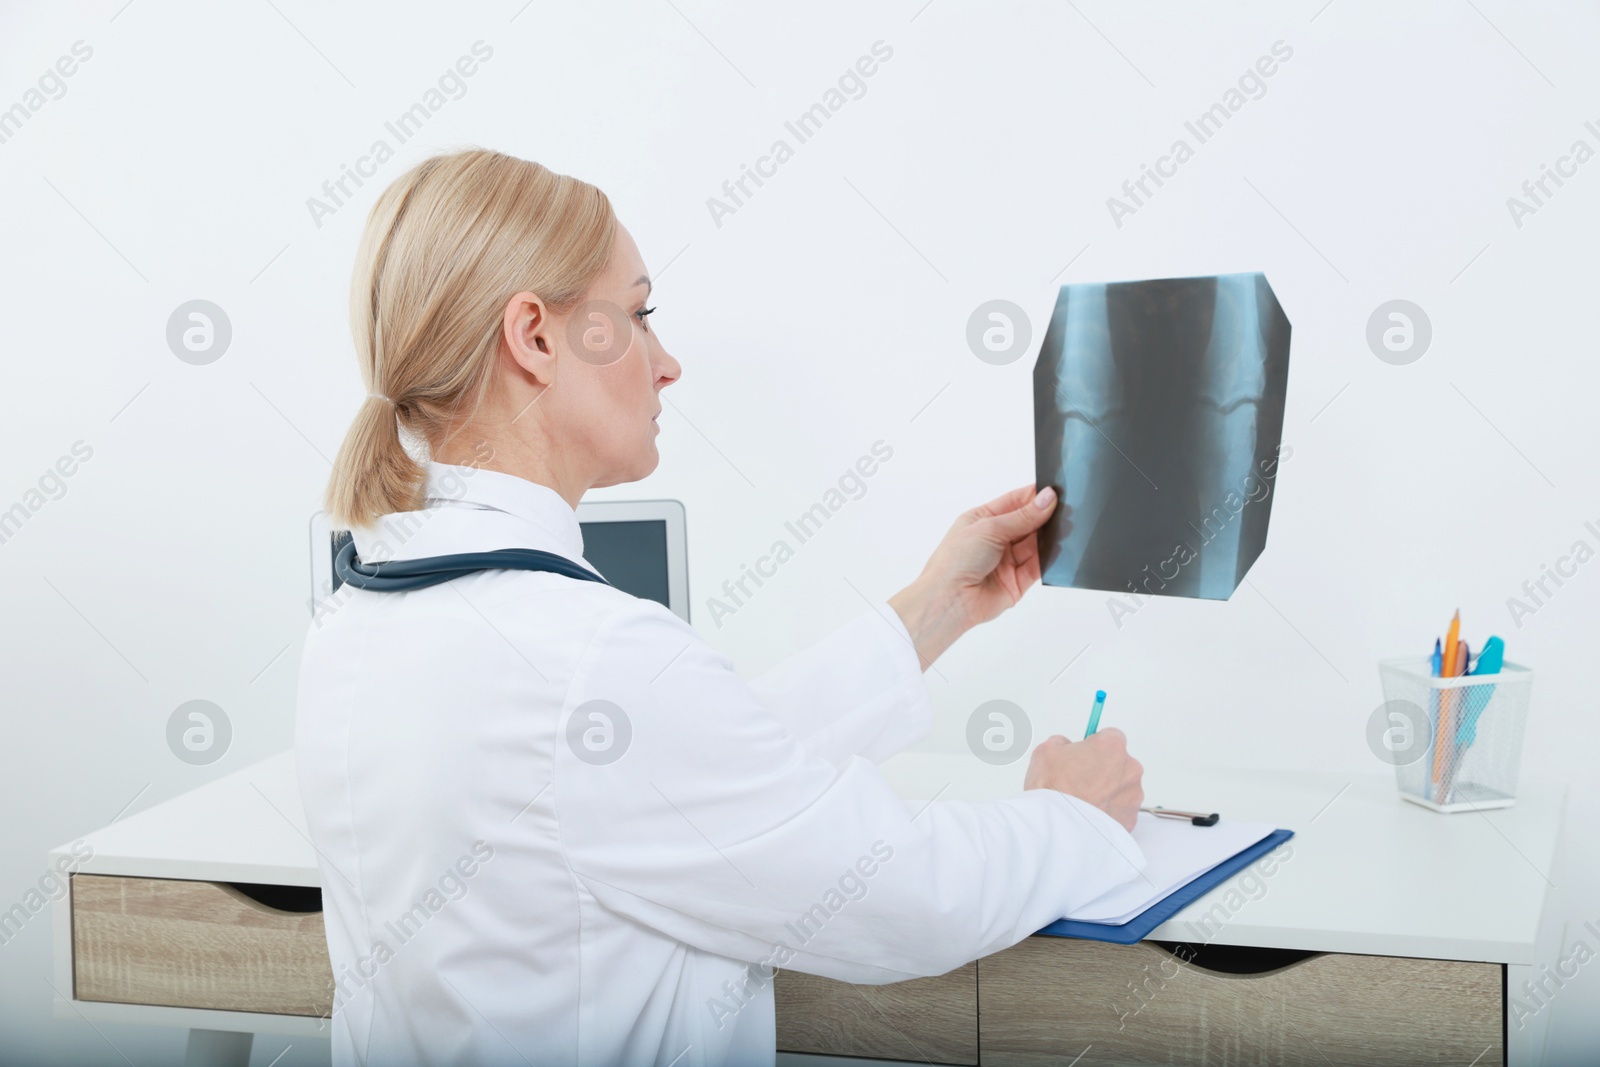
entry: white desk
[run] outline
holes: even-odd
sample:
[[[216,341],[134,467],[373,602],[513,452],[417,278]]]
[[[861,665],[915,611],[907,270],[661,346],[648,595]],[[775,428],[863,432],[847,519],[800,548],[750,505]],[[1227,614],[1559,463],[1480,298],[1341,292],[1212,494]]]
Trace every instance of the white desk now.
[[[1468,961],[1502,968],[1505,987],[1514,998],[1539,961],[1554,962],[1560,911],[1554,870],[1565,792],[1527,790],[1515,808],[1483,813],[1439,815],[1399,801],[1388,775],[1355,779],[1299,773],[1152,771],[1145,778],[1148,803],[1218,811],[1226,818],[1268,821],[1296,831],[1292,854],[1219,929],[1204,914],[1238,877],[1189,907],[1153,932],[1152,940],[1437,961]],[[251,1033],[326,1035],[325,1017],[82,999],[74,982],[74,909],[83,875],[199,883],[247,883],[314,888],[319,876],[301,812],[290,753],[283,753],[83,837],[94,855],[78,865],[72,893],[55,904],[56,988],[72,997],[56,1006],[58,1016],[189,1027],[191,1061],[247,1063]],[[1021,946],[941,978],[884,987],[840,987],[873,1008],[860,1017],[881,1016],[900,1031],[938,1015],[958,1030],[947,1057],[924,1055],[938,1040],[901,1032],[913,1059],[976,1062],[978,981],[1029,990],[1033,953],[1090,948],[1091,943],[1032,937]],[[779,985],[780,1035],[808,1034],[790,1049],[895,1056],[871,1035],[855,1033],[824,980],[785,974]],[[969,758],[907,754],[885,763],[885,774],[906,798],[980,799],[1010,795],[1019,785],[1022,766],[991,768]],[[1546,1009],[1521,1028],[1506,1027],[1504,1061],[1518,1066],[1541,1063]],[[1049,1062],[1022,1052],[1007,1057],[1003,1040],[984,1039],[982,1062]],[[1000,999],[984,1000],[983,1026],[998,1025]],[[969,1024],[973,1055],[962,1056]],[[138,959],[122,959],[121,967],[137,971]],[[1144,945],[1112,952],[1156,952]],[[1501,1062],[1499,1048],[1481,1063]],[[50,855],[70,855],[66,844]]]
[[[306,833],[291,752],[286,752],[226,776],[82,837],[93,856],[77,865],[75,876],[102,875],[130,878],[315,887],[321,884],[315,854]],[[56,998],[57,1017],[190,1028],[188,1062],[248,1065],[251,1035],[258,1032],[302,1036],[328,1036],[328,1020],[322,1017],[79,999],[75,984],[73,918],[76,887],[53,906],[55,988],[72,999]],[[51,858],[72,856],[70,843],[51,851]]]
[[[1362,1028],[1361,1012],[1341,1020],[1337,982],[1373,982],[1365,995],[1397,1004],[1421,991],[1423,1004],[1449,1001],[1457,974],[1439,961],[1500,967],[1504,1048],[1458,1042],[1465,1062],[1541,1064],[1550,1009],[1516,1020],[1511,997],[1536,1006],[1522,983],[1542,980],[1556,961],[1563,908],[1556,865],[1566,790],[1528,787],[1513,809],[1441,815],[1400,800],[1389,772],[1354,778],[1326,774],[1153,768],[1146,772],[1146,802],[1294,829],[1292,856],[1255,883],[1257,890],[1219,925],[1213,906],[1247,875],[1241,873],[1152,931],[1150,941],[1329,953],[1304,969],[1323,972],[1336,987],[1319,989],[1331,1018],[1347,1031]],[[1148,984],[1155,950],[1036,937],[976,964],[974,996],[984,1008],[972,1032],[982,1031],[982,1063],[1063,1063],[1095,1043],[1081,1063],[1115,1062],[1116,1027],[1056,1025],[1077,1035],[1051,1047],[1034,1017],[1052,1013],[1058,1021],[1091,991],[1083,988],[1057,997],[1038,996],[1038,988],[1068,986],[1081,975],[1095,975],[1125,1009],[1139,999],[1121,988],[1130,980]],[[905,754],[883,765],[888,778],[902,797],[980,800],[1010,795],[1017,787],[1022,765],[993,768],[964,757]],[[1304,1049],[1308,1024],[1264,1004],[1262,1018],[1287,1026],[1302,1047],[1265,1049],[1224,1041],[1224,1062],[1344,1062],[1330,1049]],[[828,1028],[793,1027],[789,1047],[854,1054],[865,1048],[911,1061],[925,1056],[882,1034],[830,1044]],[[817,979],[796,975],[790,993],[811,993],[810,1011],[844,1010],[816,993]],[[1207,981],[1198,980],[1161,994],[1158,1006],[1169,1010],[1181,996],[1204,996]],[[1227,1010],[1191,1012],[1193,1025],[1227,1029]],[[1207,1046],[1184,1034],[1185,1049],[1170,1062],[1203,1062]],[[919,1006],[906,997],[907,1019],[894,1019],[894,1007],[873,1006],[903,1028]],[[1428,1023],[1414,1016],[1415,1038],[1432,1038],[1421,1029],[1443,1022],[1437,1013]],[[1228,975],[1210,989],[1245,989],[1240,976]],[[1164,1023],[1159,1010],[1125,1025]],[[1302,995],[1286,980],[1275,994],[1281,998]],[[1212,1033],[1208,1052],[1219,1056],[1217,1034]],[[1164,1063],[1171,1041],[1154,1054]]]

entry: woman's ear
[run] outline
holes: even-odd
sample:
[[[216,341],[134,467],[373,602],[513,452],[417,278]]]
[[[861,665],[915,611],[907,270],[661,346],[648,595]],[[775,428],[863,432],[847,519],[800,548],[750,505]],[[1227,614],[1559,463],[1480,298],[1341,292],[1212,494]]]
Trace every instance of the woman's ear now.
[[[502,341],[510,357],[530,376],[544,386],[552,385],[554,376],[555,352],[554,344],[555,324],[548,309],[540,298],[532,292],[524,291],[512,296],[504,309],[502,330]]]

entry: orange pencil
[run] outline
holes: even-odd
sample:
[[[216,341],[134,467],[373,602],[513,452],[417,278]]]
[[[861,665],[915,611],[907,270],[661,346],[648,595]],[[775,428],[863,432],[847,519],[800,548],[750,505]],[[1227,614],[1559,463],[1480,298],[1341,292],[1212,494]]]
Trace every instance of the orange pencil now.
[[[1443,775],[1443,764],[1454,694],[1447,690],[1440,693],[1438,722],[1432,771],[1432,781],[1439,784]],[[1460,654],[1459,639],[1460,626],[1459,609],[1457,609],[1450,624],[1443,646],[1442,677],[1454,677],[1457,673],[1457,662]],[[1442,797],[1437,802],[1444,803]]]

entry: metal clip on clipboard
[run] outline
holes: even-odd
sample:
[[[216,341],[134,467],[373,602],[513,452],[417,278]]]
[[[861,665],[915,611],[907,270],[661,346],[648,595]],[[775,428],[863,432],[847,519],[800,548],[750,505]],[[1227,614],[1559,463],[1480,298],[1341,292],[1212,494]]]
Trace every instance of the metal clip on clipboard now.
[[[1220,819],[1220,815],[1216,813],[1207,814],[1155,807],[1144,807],[1139,810],[1161,817],[1188,819],[1193,825],[1207,827],[1216,825]]]

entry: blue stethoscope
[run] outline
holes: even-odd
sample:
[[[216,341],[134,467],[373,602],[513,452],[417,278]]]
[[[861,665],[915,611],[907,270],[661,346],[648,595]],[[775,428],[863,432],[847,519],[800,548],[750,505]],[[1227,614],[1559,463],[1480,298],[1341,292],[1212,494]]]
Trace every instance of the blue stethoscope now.
[[[334,569],[341,582],[362,589],[386,592],[407,591],[429,587],[478,571],[501,569],[551,572],[578,579],[610,585],[603,577],[562,556],[536,549],[516,548],[364,564],[357,556],[353,539],[343,545],[335,558]]]

